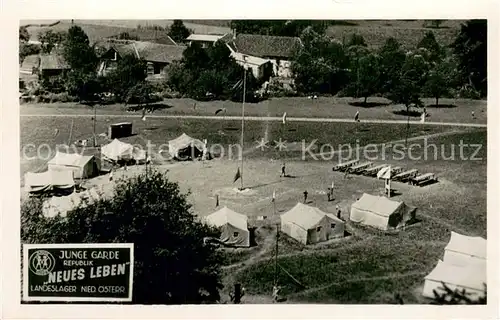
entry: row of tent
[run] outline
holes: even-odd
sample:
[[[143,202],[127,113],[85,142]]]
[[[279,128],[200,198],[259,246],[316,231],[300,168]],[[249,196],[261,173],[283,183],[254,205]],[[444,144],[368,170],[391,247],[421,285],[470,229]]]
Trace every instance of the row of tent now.
[[[281,231],[304,245],[317,243],[344,236],[345,230],[345,222],[334,215],[323,211],[318,208],[300,203],[297,203],[292,209],[281,215]],[[406,225],[410,220],[414,219],[416,209],[408,207],[405,203],[363,193],[363,196],[351,206],[350,220],[357,223],[383,230],[395,229]],[[221,236],[219,240],[227,245],[246,247],[250,246],[251,240],[251,234],[248,227],[248,216],[238,213],[226,207],[219,210],[205,217],[206,222],[217,227],[221,230]]]
[[[426,276],[422,296],[429,298],[435,298],[435,293],[441,294],[444,292],[443,283],[451,290],[465,290],[471,299],[476,299],[484,295],[485,291],[487,266],[487,243],[485,238],[466,236],[455,232],[451,232],[451,238],[444,250],[444,255],[442,260],[438,260],[436,267]]]

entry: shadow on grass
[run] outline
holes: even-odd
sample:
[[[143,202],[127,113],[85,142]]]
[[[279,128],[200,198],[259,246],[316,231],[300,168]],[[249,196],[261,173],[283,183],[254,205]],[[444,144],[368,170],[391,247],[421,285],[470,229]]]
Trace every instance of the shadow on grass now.
[[[226,131],[237,131],[241,129],[237,127],[236,127],[224,127],[223,129]]]
[[[436,184],[439,182],[435,180],[429,180],[427,181],[426,181],[418,185],[420,187],[430,186],[431,185]]]
[[[444,109],[451,108],[457,108],[457,106],[452,104],[441,104],[435,105],[437,104],[430,104],[432,105],[427,105],[426,108],[440,108]]]
[[[366,102],[366,103],[358,101],[353,101],[355,102],[349,102],[348,104],[352,106],[366,108],[370,108],[386,106],[390,105],[390,103],[384,102]]]
[[[403,110],[395,110],[397,111],[392,111],[393,114],[398,115],[414,117],[420,117],[422,113],[421,111],[417,111],[409,110],[411,111]]]
[[[150,104],[146,106],[138,106],[140,105],[128,106],[127,109],[129,111],[137,111],[147,108],[145,109],[151,112],[156,110],[160,110],[174,108],[172,107],[174,106],[163,103],[153,103],[155,104]]]

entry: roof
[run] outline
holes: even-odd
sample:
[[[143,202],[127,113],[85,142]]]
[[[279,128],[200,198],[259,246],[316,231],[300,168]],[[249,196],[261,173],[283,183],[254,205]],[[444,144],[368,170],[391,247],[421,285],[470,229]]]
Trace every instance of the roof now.
[[[361,210],[368,211],[381,216],[388,217],[398,209],[401,205],[405,204],[402,202],[391,200],[385,197],[377,196],[372,195],[364,193],[362,197],[351,206]]]
[[[107,49],[114,49],[120,56],[133,55],[137,58],[152,62],[171,63],[174,61],[182,59],[183,53],[186,48],[185,46],[172,45],[168,45],[143,41],[109,41],[98,44]]]
[[[246,56],[246,63],[260,66],[266,63],[270,62],[270,60],[252,56]],[[243,62],[244,60],[244,54],[236,52],[231,52],[231,56],[237,61]]]
[[[200,41],[215,42],[223,38],[225,36],[223,35],[218,35],[200,34],[192,34],[187,38],[185,39],[188,41]]]
[[[182,149],[187,147],[191,145],[192,144],[197,148],[201,150],[203,149],[205,145],[201,140],[193,138],[184,133],[182,135],[174,139],[169,141],[169,148]]]
[[[262,35],[244,34],[238,34],[235,39],[232,40],[231,45],[236,52],[261,57],[272,57],[289,58],[293,57],[295,51],[302,47],[302,43],[299,37],[286,37]]]
[[[287,212],[282,215],[282,220],[285,219],[292,222],[302,228],[308,230],[315,226],[318,222],[326,216],[338,222],[343,222],[336,217],[323,211],[316,207],[309,206],[301,203],[297,203],[294,207]]]
[[[245,214],[238,213],[224,206],[224,207],[217,211],[209,215],[205,218],[208,223],[213,225],[217,227],[220,227],[226,224],[230,224],[235,227],[242,230],[248,230],[248,218]]]
[[[79,154],[73,153],[74,154],[65,153],[57,151],[55,156],[47,163],[50,165],[57,165],[77,167],[82,167],[84,166],[95,157],[91,156],[84,156]]]
[[[444,250],[457,252],[462,253],[484,259],[486,259],[487,255],[487,244],[485,239],[481,237],[474,237],[462,235],[452,231],[450,240]]]
[[[128,157],[132,157],[133,151],[133,145],[123,142],[117,139],[112,140],[109,144],[105,145],[101,148],[101,154],[105,157],[115,161],[121,159],[119,158]]]
[[[25,175],[25,185],[28,189],[30,188],[46,186],[52,185],[58,187],[69,187],[74,185],[73,172],[68,170],[62,171],[46,171],[41,173],[37,173],[27,172]]]
[[[459,266],[448,264],[440,260],[439,259],[437,266],[424,278],[427,280],[442,282],[467,288],[481,291],[484,290],[484,284],[486,284],[486,268],[478,266]]]
[[[40,56],[38,55],[28,55],[30,56],[26,56],[23,61],[20,68],[22,70],[27,70],[32,71],[33,68],[38,68],[40,65]]]
[[[67,196],[55,197],[50,198],[44,201],[42,208],[43,215],[47,217],[53,217],[59,214],[66,216],[67,212],[72,210],[80,206],[84,208],[87,204],[91,204],[98,201],[101,197],[100,191],[96,188],[92,188],[87,190],[80,193],[73,193]]]
[[[51,54],[49,55],[41,55],[40,58],[40,69],[43,70],[63,70],[71,68],[68,65],[62,55],[55,54]]]

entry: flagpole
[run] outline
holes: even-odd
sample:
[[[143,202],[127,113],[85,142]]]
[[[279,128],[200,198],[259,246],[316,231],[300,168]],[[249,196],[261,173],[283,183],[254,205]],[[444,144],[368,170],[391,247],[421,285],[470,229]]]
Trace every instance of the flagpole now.
[[[244,138],[244,120],[245,108],[246,88],[246,57],[244,55],[244,65],[243,84],[243,88],[242,109],[242,122],[241,127],[242,125],[241,132],[241,151],[242,149],[241,156],[241,170],[240,174],[241,184],[241,189],[242,191],[244,187],[243,180],[243,158]]]
[[[279,236],[279,223],[277,223],[276,226],[276,247],[275,264],[275,284],[277,287],[278,281],[278,258]]]

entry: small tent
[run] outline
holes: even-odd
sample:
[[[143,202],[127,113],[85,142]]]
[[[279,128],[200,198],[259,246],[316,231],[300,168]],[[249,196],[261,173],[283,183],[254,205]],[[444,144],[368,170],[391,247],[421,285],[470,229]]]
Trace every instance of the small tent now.
[[[483,266],[485,267],[486,261],[487,244],[485,239],[480,237],[473,237],[462,235],[451,231],[451,238],[445,249],[443,260],[446,263],[460,266],[464,266],[472,264]]]
[[[28,172],[25,175],[25,191],[32,193],[37,193],[55,190],[56,191],[60,190],[62,191],[66,191],[74,187],[75,183],[73,177],[73,171],[67,170],[62,171],[48,171],[40,173],[36,173]]]
[[[238,213],[226,207],[224,207],[219,210],[211,214],[205,218],[207,223],[216,227],[221,231],[220,241],[229,246],[246,247],[250,247],[250,232],[248,228],[248,218],[246,215]]]
[[[45,201],[44,202],[42,208],[43,215],[46,217],[53,217],[59,214],[66,216],[67,212],[72,210],[80,206],[83,207],[96,201],[101,197],[100,193],[98,192],[96,188],[93,188],[80,193],[72,193],[71,195],[58,197],[53,197]]]
[[[443,283],[452,290],[456,289],[461,290],[465,289],[472,299],[476,299],[479,297],[484,295],[485,284],[487,283],[486,278],[486,269],[475,265],[461,266],[453,265],[439,260],[437,266],[426,276],[422,296],[433,299],[435,297],[434,290],[439,293],[444,293]]]
[[[202,141],[191,137],[183,133],[182,135],[174,139],[169,141],[169,153],[172,158],[180,160],[189,159],[193,159],[198,157],[202,155],[205,145]]]
[[[321,242],[333,238],[343,237],[345,226],[344,222],[333,215],[322,211],[318,208],[299,203],[297,205],[281,216],[281,231],[300,242],[306,245]]]
[[[117,161],[123,160],[127,161],[133,159],[134,152],[134,148],[132,144],[125,143],[115,138],[113,141],[106,145],[101,148],[101,154],[106,160]]]
[[[97,162],[94,156],[84,156],[76,153],[72,154],[60,152],[56,152],[56,155],[48,163],[48,167],[49,171],[58,171],[69,170],[73,172],[73,177],[76,179],[83,179],[90,178],[94,176],[98,173],[99,169]]]
[[[402,227],[410,221],[414,219],[416,209],[411,209],[402,202],[391,200],[385,197],[371,195],[365,193],[362,197],[351,206],[350,220],[354,222],[384,230]]]

